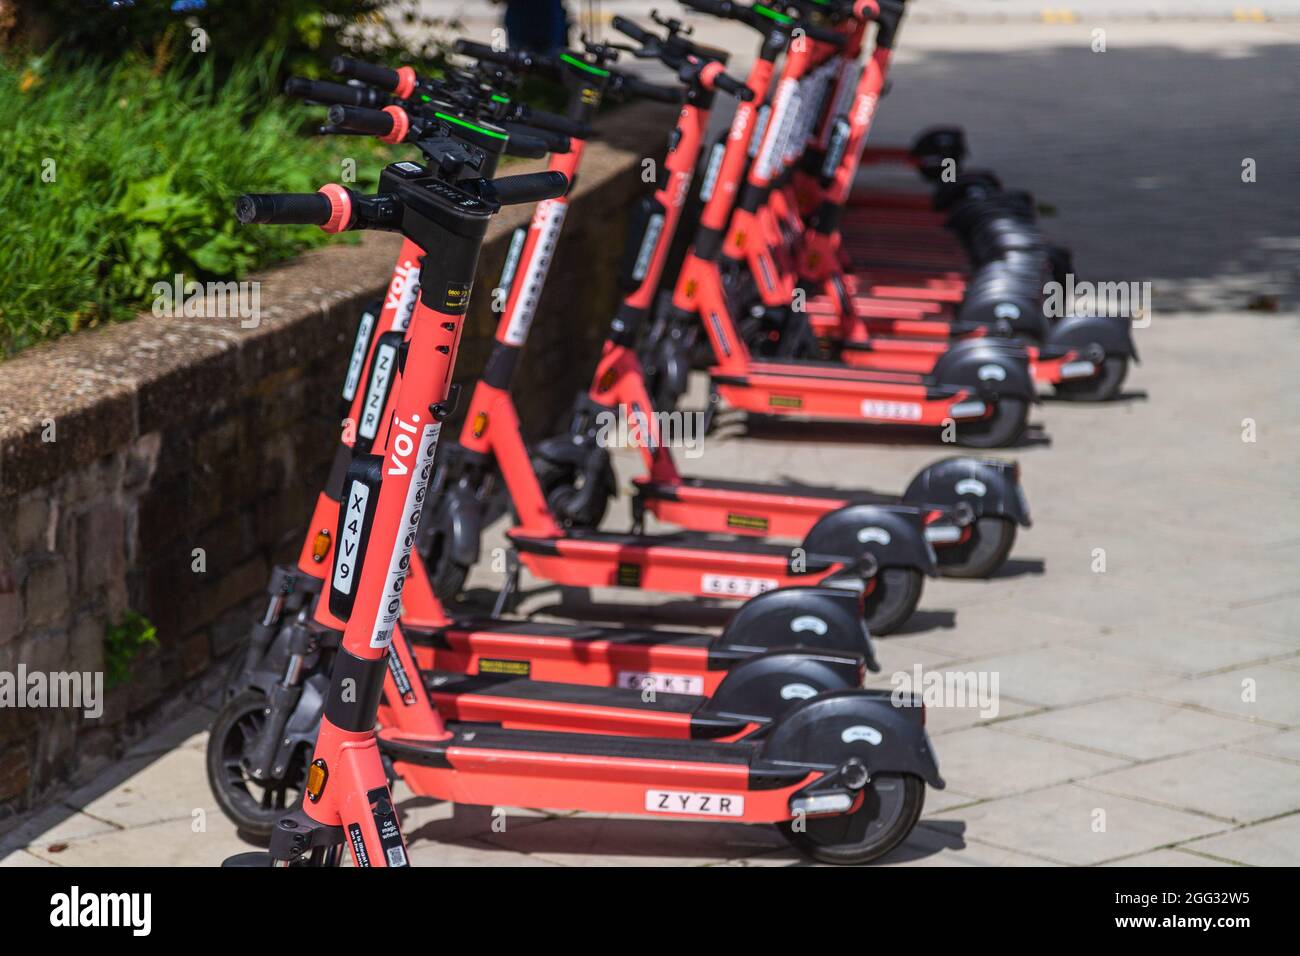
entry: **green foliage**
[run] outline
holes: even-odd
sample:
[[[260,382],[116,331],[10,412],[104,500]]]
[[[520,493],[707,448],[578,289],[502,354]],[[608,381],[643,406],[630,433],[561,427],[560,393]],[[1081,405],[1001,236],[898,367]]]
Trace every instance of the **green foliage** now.
[[[0,357],[38,341],[108,321],[129,318],[152,301],[151,287],[179,273],[196,280],[230,280],[328,239],[313,227],[240,228],[233,215],[234,197],[245,191],[310,191],[339,178],[342,159],[355,159],[360,188],[371,187],[383,162],[380,148],[367,139],[318,138],[301,135],[321,113],[275,94],[278,62],[238,66],[219,81],[212,66],[188,76],[174,66],[157,75],[150,64],[131,58],[110,68],[87,65],[50,71],[39,61],[25,68],[0,63],[0,98],[5,104],[7,122],[0,125],[0,207],[5,213],[6,236],[0,250]]]
[[[56,55],[87,56],[107,61],[135,53],[164,64],[174,61],[192,70],[203,60],[214,61],[221,73],[234,65],[275,51],[288,56],[286,65],[291,71],[315,73],[327,67],[331,56],[341,53],[381,61],[408,61],[427,68],[441,62],[441,22],[421,13],[419,0],[207,0],[206,10],[181,16],[171,13],[169,0],[139,0],[130,8],[112,10],[107,0],[16,0],[17,27],[10,39],[17,45],[40,50],[52,44]]]
[[[134,611],[127,611],[120,623],[106,625],[104,642],[105,656],[106,684],[110,689],[126,681],[131,677],[132,663],[143,647],[158,644],[156,627],[149,622],[147,618]]]

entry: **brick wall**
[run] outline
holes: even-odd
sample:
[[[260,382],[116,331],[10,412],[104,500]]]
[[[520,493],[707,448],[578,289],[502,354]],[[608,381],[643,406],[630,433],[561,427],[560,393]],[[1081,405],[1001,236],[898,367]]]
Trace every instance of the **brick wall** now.
[[[217,686],[221,661],[242,639],[273,563],[293,559],[338,437],[337,392],[359,309],[383,290],[399,242],[393,236],[366,234],[359,245],[333,245],[260,277],[262,322],[254,329],[240,329],[239,320],[142,316],[133,322],[64,338],[0,364],[0,670],[99,671],[104,667],[104,627],[134,609],[156,624],[159,642],[136,657],[132,678],[108,692],[103,717],[90,721],[74,710],[0,708],[0,823],[53,787],[90,777],[130,743]],[[640,158],[662,147],[662,136],[647,144],[646,129],[666,129],[672,113],[647,105],[619,111],[601,123],[602,139],[589,149],[520,374],[521,412],[526,432],[537,437],[553,424],[589,376],[617,296],[614,279],[629,204],[643,189]],[[531,210],[514,208],[497,216],[482,254],[476,300],[460,356],[457,379],[472,382],[486,356],[495,322],[487,294],[500,272],[510,230],[526,221]],[[203,548],[206,570],[193,571],[195,548]]]

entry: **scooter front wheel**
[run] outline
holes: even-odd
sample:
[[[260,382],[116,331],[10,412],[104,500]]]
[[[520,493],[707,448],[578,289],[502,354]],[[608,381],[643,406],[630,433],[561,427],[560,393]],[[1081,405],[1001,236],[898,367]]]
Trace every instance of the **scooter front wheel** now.
[[[1017,531],[1016,522],[997,516],[981,516],[971,527],[971,532],[967,540],[955,546],[935,549],[939,571],[944,577],[961,578],[985,578],[990,576],[1004,564],[1015,542]]]
[[[1129,357],[1121,355],[1112,355],[1105,358],[1097,375],[1084,379],[1061,381],[1054,386],[1055,393],[1064,400],[1083,402],[1103,402],[1112,400],[1118,395],[1126,378],[1129,366]]]
[[[1002,397],[997,400],[992,416],[986,419],[958,424],[956,428],[957,442],[968,447],[989,448],[1010,446],[1018,440],[1026,427],[1028,415],[1028,403],[1024,398]]]
[[[856,811],[847,814],[817,817],[780,823],[779,828],[793,847],[818,862],[841,865],[861,865],[882,857],[904,841],[919,819],[924,805],[925,785],[921,779],[910,774],[883,773],[873,777],[864,789],[862,803]]]
[[[923,574],[914,568],[895,568],[881,569],[875,576],[873,590],[865,597],[863,613],[870,635],[882,636],[897,630],[909,619],[918,606],[923,587]]]
[[[255,837],[269,837],[277,821],[301,801],[310,753],[306,745],[296,748],[281,779],[269,781],[258,781],[243,767],[243,758],[260,733],[266,719],[267,698],[258,691],[248,690],[227,701],[218,713],[211,729],[207,748],[206,765],[209,784],[220,809],[242,831]]]

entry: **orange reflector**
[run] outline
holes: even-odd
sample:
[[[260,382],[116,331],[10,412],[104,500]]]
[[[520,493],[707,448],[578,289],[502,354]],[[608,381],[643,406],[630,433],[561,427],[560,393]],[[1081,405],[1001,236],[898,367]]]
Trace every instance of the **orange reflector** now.
[[[472,423],[472,433],[475,438],[482,437],[488,425],[488,417],[487,413],[481,411],[475,414]]]
[[[323,561],[329,552],[330,548],[331,537],[328,529],[321,529],[316,535],[313,542],[312,553],[313,560],[318,563]]]
[[[313,803],[318,801],[325,786],[328,776],[328,771],[323,759],[317,759],[310,765],[306,785],[306,791],[309,798]]]

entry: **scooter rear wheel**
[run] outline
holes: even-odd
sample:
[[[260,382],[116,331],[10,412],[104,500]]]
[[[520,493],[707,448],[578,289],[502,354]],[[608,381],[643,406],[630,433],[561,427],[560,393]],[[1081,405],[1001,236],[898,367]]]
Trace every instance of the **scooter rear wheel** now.
[[[258,691],[248,690],[227,701],[219,712],[210,732],[206,757],[206,768],[210,787],[222,812],[243,832],[258,837],[269,837],[277,821],[300,803],[311,753],[305,745],[294,751],[282,779],[265,783],[254,779],[242,766],[242,758],[260,732],[266,718],[267,698]]]
[[[779,824],[782,833],[795,848],[818,862],[841,865],[861,865],[882,857],[903,842],[914,827],[922,812],[925,794],[925,782],[910,774],[882,773],[873,777],[864,789],[861,807],[849,814],[810,818],[802,821],[803,832],[796,832],[794,820]]]
[[[956,546],[936,549],[937,561],[940,573],[945,577],[960,578],[985,578],[990,576],[1004,564],[1015,542],[1018,527],[1012,520],[996,516],[981,516],[971,527],[970,538]]]
[[[989,448],[1010,446],[1018,440],[1026,427],[1028,414],[1028,401],[1019,398],[1001,397],[997,402],[993,415],[986,419],[958,424],[956,430],[957,442],[968,447]]]
[[[923,587],[923,574],[914,568],[884,568],[877,573],[873,590],[865,597],[863,613],[870,635],[882,636],[897,630],[910,618],[918,606]]]
[[[460,595],[469,572],[469,566],[456,561],[452,554],[447,534],[440,529],[430,536],[426,552],[422,554],[430,586],[438,598],[443,601],[452,601]]]
[[[1106,356],[1098,375],[1085,379],[1061,381],[1054,386],[1055,393],[1062,398],[1070,401],[1087,402],[1101,402],[1113,400],[1119,393],[1126,378],[1129,365],[1129,357],[1121,355]]]

